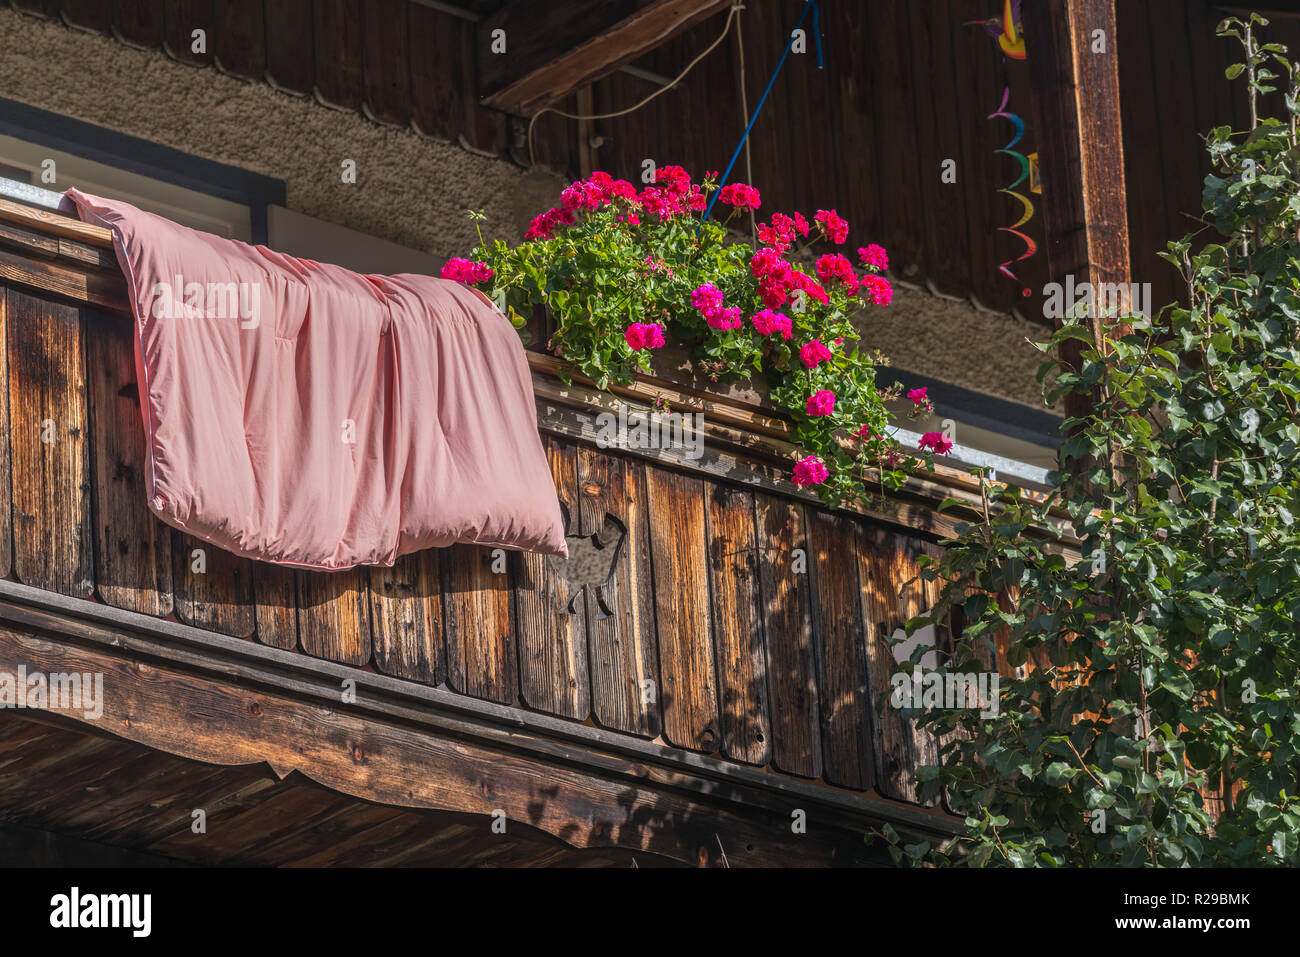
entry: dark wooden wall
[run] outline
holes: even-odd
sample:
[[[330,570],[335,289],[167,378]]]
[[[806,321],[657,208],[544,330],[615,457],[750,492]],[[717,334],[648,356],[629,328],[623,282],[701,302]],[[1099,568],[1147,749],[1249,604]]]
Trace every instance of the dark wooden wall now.
[[[910,801],[918,751],[910,730],[893,715],[879,720],[874,709],[892,668],[886,637],[932,604],[935,586],[913,583],[919,555],[937,552],[930,542],[859,519],[548,435],[546,445],[571,536],[624,535],[610,588],[577,590],[565,566],[540,556],[510,551],[497,568],[487,547],[458,546],[405,556],[392,568],[364,568],[334,573],[296,571],[236,557],[161,524],[146,507],[143,482],[144,448],[128,316],[0,286],[0,433],[0,491],[11,489],[12,508],[0,507],[0,575],[31,586],[186,624],[479,698],[549,714],[779,772]]]
[[[820,0],[826,68],[818,71],[814,51],[790,58],[753,132],[753,179],[764,195],[764,211],[836,207],[853,225],[850,247],[873,241],[888,246],[897,276],[994,308],[1041,316],[1041,286],[1048,280],[1042,252],[1013,268],[1035,294],[1029,297],[996,267],[1022,251],[1020,240],[997,230],[1019,218],[1019,201],[997,191],[1017,175],[1018,162],[996,152],[1012,135],[1009,121],[989,118],[1010,86],[1010,109],[1031,125],[1018,150],[1035,150],[1027,64],[1005,59],[981,28],[963,24],[1000,14],[1000,0]],[[268,82],[285,91],[488,154],[528,162],[518,122],[478,106],[477,57],[488,55],[471,21],[407,0],[11,0],[14,7],[166,52],[179,61]],[[1120,0],[1117,4],[1133,277],[1152,284],[1156,304],[1178,295],[1176,277],[1154,252],[1193,227],[1206,165],[1199,136],[1217,124],[1245,125],[1245,97],[1222,76],[1237,54],[1231,42],[1213,36],[1220,11],[1208,0]],[[595,123],[597,165],[619,176],[638,177],[645,159],[684,165],[694,173],[724,168],[744,128],[738,96],[740,64],[733,36],[677,87],[630,116]],[[800,0],[750,0],[741,19],[749,105],[755,106],[802,6]],[[671,77],[719,35],[726,14],[704,22],[638,61],[637,66]],[[536,160],[573,174],[579,170],[577,124],[549,114],[535,128]],[[650,82],[620,71],[591,87],[596,112],[623,109],[657,88]],[[1300,20],[1278,18],[1265,35],[1300,50]],[[501,8],[502,0],[457,0],[456,5],[484,16]],[[195,26],[208,29],[208,53],[194,56],[187,39]],[[957,184],[941,183],[941,163],[956,160]],[[1042,245],[1041,210],[1023,230]],[[732,178],[746,178],[743,156]],[[559,106],[577,112],[573,96]]]

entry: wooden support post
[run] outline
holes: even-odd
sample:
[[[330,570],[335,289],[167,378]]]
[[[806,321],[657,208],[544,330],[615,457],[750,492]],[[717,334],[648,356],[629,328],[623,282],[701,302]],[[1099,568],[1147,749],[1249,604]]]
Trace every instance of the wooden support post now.
[[[1075,289],[1084,283],[1115,285],[1123,311],[1129,309],[1129,248],[1118,72],[1115,0],[1035,0],[1022,6],[1033,95],[1034,117],[1037,129],[1047,237],[1046,252],[1052,281],[1063,283],[1072,275]],[[1088,415],[1092,404],[1088,395],[1067,395],[1064,412],[1071,417]],[[1062,359],[1077,369],[1082,345],[1072,340],[1062,345]]]

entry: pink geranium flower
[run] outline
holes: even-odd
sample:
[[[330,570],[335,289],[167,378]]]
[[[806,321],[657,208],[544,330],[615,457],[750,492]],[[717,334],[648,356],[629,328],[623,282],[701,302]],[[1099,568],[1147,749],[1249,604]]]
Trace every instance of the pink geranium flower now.
[[[753,325],[758,332],[763,335],[769,335],[776,332],[780,332],[783,339],[789,340],[792,336],[792,326],[790,318],[769,308],[756,313],[752,318]]]
[[[887,251],[878,244],[870,244],[858,249],[859,260],[865,266],[873,267],[879,270],[888,269],[888,258]]]
[[[719,202],[740,209],[758,209],[761,204],[759,191],[755,188],[744,183],[734,183],[723,187],[718,198]]]
[[[936,432],[931,432],[923,435],[919,440],[918,447],[922,449],[931,449],[938,454],[947,454],[953,446],[953,442],[942,433]]]
[[[867,275],[861,278],[861,286],[864,296],[876,305],[884,306],[889,305],[892,300],[893,290],[888,280],[881,276],[875,275]]]
[[[826,481],[828,474],[828,468],[816,456],[808,456],[796,463],[793,469],[793,480],[795,485],[802,487],[820,484]]]
[[[742,324],[742,317],[740,307],[725,307],[714,310],[707,318],[707,322],[710,327],[719,330],[729,330],[739,328]]]
[[[832,354],[819,340],[815,339],[801,347],[799,355],[806,368],[815,368],[822,362],[830,359]]]
[[[711,283],[705,283],[695,289],[691,295],[691,304],[704,316],[708,318],[722,306],[723,300],[723,294]]]
[[[833,210],[818,210],[814,218],[825,234],[832,242],[838,245],[846,241],[849,229],[848,223]]]
[[[908,391],[907,398],[912,401],[915,405],[923,405],[928,402],[927,395],[927,387],[922,387]]]
[[[476,284],[492,278],[495,272],[485,262],[474,262],[458,257],[454,257],[443,266],[441,272],[441,278],[468,284]]]
[[[664,326],[657,324],[630,324],[625,331],[625,340],[631,349],[636,350],[661,347],[665,344],[664,335]]]
[[[809,416],[821,416],[833,414],[836,396],[834,392],[829,390],[820,390],[807,399],[806,410]]]

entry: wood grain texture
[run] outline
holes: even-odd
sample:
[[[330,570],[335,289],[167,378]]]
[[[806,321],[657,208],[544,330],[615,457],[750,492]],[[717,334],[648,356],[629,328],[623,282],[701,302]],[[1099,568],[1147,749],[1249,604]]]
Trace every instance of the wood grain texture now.
[[[520,696],[526,705],[539,711],[584,720],[591,711],[591,699],[587,641],[585,593],[593,586],[566,579],[571,563],[555,557],[526,552],[519,555],[520,576],[516,589],[519,629]],[[576,538],[569,543],[574,550],[579,526],[578,487],[578,450],[572,442],[550,439],[545,443],[558,497],[568,520],[567,534]]]
[[[241,638],[252,637],[256,628],[256,615],[253,602],[252,563],[200,539],[175,530],[172,538],[174,606],[177,616],[187,624]]]
[[[341,663],[362,666],[369,664],[372,650],[370,611],[366,569],[355,568],[336,572],[298,571],[298,627],[300,648],[307,654]]]
[[[163,37],[163,0],[116,0],[113,4],[113,34],[120,40],[130,45],[150,49],[156,49],[161,45]]]
[[[518,697],[518,674],[517,645],[511,609],[512,574],[510,553],[503,550],[505,572],[493,572],[493,549],[486,546],[455,545],[446,551],[447,582],[444,592],[444,614],[448,685],[460,693],[503,703],[514,703]]]
[[[659,733],[662,725],[649,528],[644,469],[639,463],[581,446],[578,451],[581,498],[581,521],[584,528],[598,528],[609,515],[624,533],[615,568],[613,586],[587,590],[585,600],[593,705],[596,720],[604,727],[652,738]]]
[[[409,43],[408,12],[415,5],[405,0],[369,0],[362,4],[362,32],[364,40],[364,91],[363,110],[370,119],[383,124],[406,127],[412,115],[412,98]]]
[[[813,629],[810,614],[811,587],[810,564],[804,506],[760,492],[756,497],[762,617],[766,636],[768,681],[770,690],[773,764],[782,771],[812,778],[821,777],[823,766]]]
[[[65,23],[77,29],[103,34],[110,34],[113,17],[113,4],[104,0],[62,0],[60,5],[62,17]]]
[[[7,290],[0,286],[0,381],[0,432],[8,439],[0,439],[0,578],[8,577],[13,567],[13,525],[11,455],[12,432],[11,427],[10,394],[7,341],[10,312]]]
[[[263,0],[223,0],[215,5],[215,37],[214,64],[223,72],[247,79],[261,79],[267,70],[266,13]]]
[[[284,777],[296,769],[332,791],[381,804],[447,810],[480,816],[472,822],[489,836],[492,811],[504,810],[508,832],[535,827],[578,847],[616,846],[659,853],[678,861],[716,866],[753,866],[800,863],[865,863],[872,859],[860,836],[867,822],[859,816],[856,827],[826,822],[810,813],[808,834],[792,835],[785,807],[749,801],[749,795],[713,796],[666,786],[659,779],[638,779],[638,767],[631,762],[578,763],[538,759],[527,754],[372,719],[343,708],[309,707],[286,697],[201,678],[167,666],[140,669],[134,662],[99,651],[32,637],[5,625],[0,627],[0,665],[24,661],[33,671],[69,669],[102,673],[115,693],[106,697],[102,726],[113,728],[119,736],[183,758],[223,765],[269,765]],[[86,755],[112,755],[112,742],[84,744]],[[67,751],[66,740],[59,739],[45,757]],[[305,817],[290,817],[289,826],[301,827]],[[309,814],[308,829],[322,820]]]
[[[11,289],[3,292],[9,375],[9,407],[13,505],[14,572],[23,583],[68,595],[89,598],[94,586],[87,406],[83,329],[79,310],[37,299]]]
[[[460,42],[460,32],[454,17],[450,14],[412,2],[408,9],[411,101],[411,125],[417,132],[443,142],[454,142],[463,127],[465,105],[461,92],[456,86],[458,46]]]
[[[457,139],[462,145],[479,154],[498,158],[505,150],[507,145],[507,120],[503,113],[483,108],[480,104],[480,87],[478,70],[481,59],[491,56],[489,44],[481,43],[475,24],[456,18],[453,28],[458,38],[453,58],[458,70],[452,87],[461,95],[462,128]]]
[[[252,563],[253,596],[255,603],[256,635],[258,642],[274,647],[285,649],[294,649],[298,648],[297,588],[294,570],[288,567],[258,561]]]
[[[879,791],[898,800],[917,802],[916,769],[920,765],[937,763],[937,744],[931,734],[916,727],[914,720],[901,715],[898,710],[887,703],[898,650],[890,642],[891,637],[901,632],[906,621],[927,611],[934,586],[918,581],[909,583],[918,574],[917,557],[920,552],[918,542],[879,528],[863,528],[858,551],[862,613],[866,626],[871,699],[875,716],[873,740]]]
[[[820,695],[826,779],[835,784],[856,789],[868,789],[875,783],[872,752],[872,722],[866,654],[866,644],[860,604],[858,567],[854,559],[857,547],[855,526],[848,518],[820,511],[809,511],[810,570],[813,578],[813,617],[819,661]]]
[[[160,617],[170,614],[173,606],[172,581],[171,531],[148,508],[145,473],[148,463],[134,360],[134,347],[131,327],[110,316],[87,311],[85,327],[89,389],[95,528],[95,579],[98,596],[110,605]]]
[[[357,0],[313,0],[314,74],[314,90],[317,101],[326,106],[347,111],[360,110],[364,98],[364,78],[361,24],[361,3]]]
[[[313,13],[311,0],[275,0],[266,5],[266,80],[276,89],[299,96],[309,96],[314,88],[315,65],[313,44],[305,42],[305,38],[311,36],[313,27]]]
[[[1129,241],[1124,174],[1118,43],[1109,43],[1104,54],[1090,52],[1094,31],[1116,38],[1115,0],[1047,0],[1024,7],[1026,35],[1038,38],[1030,43],[1029,61],[1034,88],[1034,119],[1042,135],[1040,147],[1047,259],[1052,279],[1059,281],[1072,274],[1076,282],[1128,284],[1130,277]],[[1089,415],[1095,397],[1084,394],[1064,397],[1066,416]],[[1061,358],[1075,369],[1080,366],[1081,344],[1076,341],[1061,345]]]
[[[427,549],[419,552],[401,556],[391,568],[374,567],[368,568],[375,665],[382,673],[435,685],[442,683],[446,677],[446,663],[442,637],[442,597],[440,560],[441,550]]]
[[[655,586],[655,605],[662,683],[660,688],[665,738],[676,746],[708,752],[718,751],[721,741],[714,649],[710,633],[704,485],[700,479],[652,467],[645,472],[650,519],[650,547]]]
[[[767,765],[771,751],[764,621],[760,615],[759,562],[753,493],[713,484],[707,491],[707,516],[710,586],[710,604],[718,670],[721,708],[722,752],[731,759],[755,765]]]
[[[163,21],[164,26],[163,49],[175,60],[192,66],[205,66],[212,63],[215,49],[214,10],[214,0],[164,0]],[[204,48],[200,53],[194,50],[196,30],[203,30],[205,37]]]

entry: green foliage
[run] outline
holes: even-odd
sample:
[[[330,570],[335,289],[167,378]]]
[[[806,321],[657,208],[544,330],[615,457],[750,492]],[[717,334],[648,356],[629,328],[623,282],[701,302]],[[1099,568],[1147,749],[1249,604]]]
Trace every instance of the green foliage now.
[[[989,520],[968,525],[925,576],[946,583],[932,621],[961,605],[968,622],[945,669],[962,672],[988,670],[999,634],[1016,677],[1002,678],[998,716],[984,720],[971,710],[918,712],[918,723],[946,737],[939,767],[921,769],[921,788],[928,797],[946,790],[951,804],[966,811],[967,832],[940,851],[921,850],[884,835],[898,862],[1003,866],[1097,866],[1296,865],[1300,861],[1300,541],[1293,518],[1300,506],[1300,163],[1296,71],[1278,45],[1259,45],[1253,28],[1266,22],[1256,17],[1225,20],[1219,32],[1243,42],[1247,62],[1228,74],[1247,78],[1253,106],[1282,70],[1287,117],[1260,120],[1241,134],[1220,126],[1206,140],[1215,171],[1204,180],[1205,220],[1219,235],[1202,246],[1197,234],[1169,244],[1165,257],[1185,279],[1187,299],[1149,319],[1130,317],[1099,343],[1090,323],[1068,323],[1042,349],[1076,338],[1085,345],[1078,370],[1060,365],[1049,400],[1071,392],[1091,395],[1091,414],[1067,421],[1058,486],[1045,504],[1022,501],[1018,490],[989,486]],[[1021,530],[1050,522],[1049,509],[1065,510],[1084,557],[1076,563]]]

